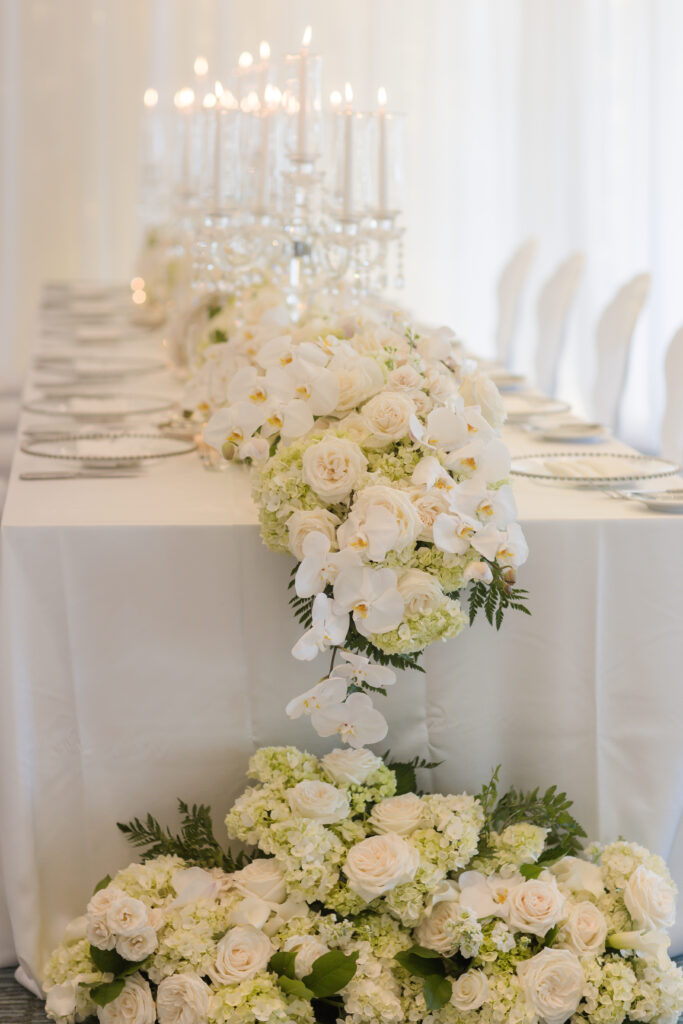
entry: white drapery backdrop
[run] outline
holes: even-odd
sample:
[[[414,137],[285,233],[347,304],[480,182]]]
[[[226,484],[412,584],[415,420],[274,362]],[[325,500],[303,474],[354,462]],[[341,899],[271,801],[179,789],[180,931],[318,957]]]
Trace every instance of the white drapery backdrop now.
[[[524,237],[536,234],[542,244],[524,314],[521,368],[530,365],[534,336],[533,301],[539,284],[571,249],[585,249],[589,261],[571,326],[570,349],[561,372],[561,390],[579,402],[590,395],[594,325],[601,310],[619,284],[642,269],[653,272],[653,288],[635,340],[625,411],[625,437],[648,448],[656,445],[663,398],[663,352],[672,333],[683,322],[681,200],[683,173],[683,5],[673,0],[364,0],[1,0],[0,135],[2,162],[0,185],[0,370],[25,363],[40,280],[74,275],[126,278],[131,272],[135,247],[141,95],[150,84],[168,96],[189,78],[195,55],[206,54],[214,76],[224,76],[239,52],[268,39],[275,55],[297,48],[305,24],[313,24],[315,48],[325,54],[325,91],[351,81],[361,106],[371,107],[379,84],[388,87],[391,107],[407,111],[407,301],[423,319],[453,324],[478,351],[491,351],[495,312],[495,281],[501,264]]]

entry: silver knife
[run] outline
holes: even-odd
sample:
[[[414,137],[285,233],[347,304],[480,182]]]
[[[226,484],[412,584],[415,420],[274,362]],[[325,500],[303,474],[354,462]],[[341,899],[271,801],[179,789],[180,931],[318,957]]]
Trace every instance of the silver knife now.
[[[61,471],[36,471],[24,472],[19,474],[19,479],[25,481],[49,480],[88,479],[97,478],[95,479],[111,478],[109,479],[139,477],[140,473],[132,471],[115,471],[103,469],[104,470],[83,470]]]

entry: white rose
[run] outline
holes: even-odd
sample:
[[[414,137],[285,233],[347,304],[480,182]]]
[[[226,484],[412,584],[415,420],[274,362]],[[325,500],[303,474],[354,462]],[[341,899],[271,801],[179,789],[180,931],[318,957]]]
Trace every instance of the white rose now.
[[[125,985],[118,997],[103,1007],[98,1007],[97,1012],[100,1024],[155,1024],[156,1018],[156,1009],[148,982],[139,974],[135,974],[126,979]]]
[[[391,832],[401,835],[408,835],[420,826],[424,808],[420,797],[411,792],[401,795],[385,799],[374,806],[369,819],[371,825],[375,832],[382,834]]]
[[[393,833],[370,837],[353,846],[349,851],[343,870],[348,880],[349,887],[367,903],[402,884],[412,881],[418,868],[420,860],[418,850],[400,836]]]
[[[382,766],[382,760],[366,748],[337,748],[323,757],[322,762],[323,768],[333,781],[342,785],[362,785],[370,775]]]
[[[499,430],[505,421],[506,416],[504,404],[498,389],[492,380],[485,373],[475,373],[464,378],[459,389],[461,395],[467,405],[476,405],[480,407],[481,414],[494,430]]]
[[[405,618],[426,616],[445,604],[446,599],[438,579],[431,574],[417,569],[408,569],[399,575],[397,586],[400,593],[404,600],[405,607],[404,614]]]
[[[141,900],[126,896],[110,906],[106,914],[106,922],[111,931],[118,935],[130,935],[136,933],[149,924],[148,908]]]
[[[563,929],[566,934],[566,939],[562,944],[580,956],[589,955],[597,955],[604,951],[607,928],[607,924],[603,914],[594,904],[588,901],[583,901],[572,905],[567,916]]]
[[[294,967],[296,977],[300,979],[305,977],[311,972],[314,962],[320,957],[329,951],[329,947],[319,938],[313,935],[292,936],[285,941],[282,949],[286,952],[296,950],[296,957]]]
[[[336,412],[342,412],[351,411],[378,392],[384,386],[384,377],[382,369],[374,359],[349,353],[339,353],[333,357],[328,365],[328,369],[334,372],[339,388],[339,399]]]
[[[641,864],[632,874],[623,892],[624,903],[637,927],[654,930],[670,928],[675,922],[675,890],[667,880]]]
[[[600,868],[595,864],[577,857],[567,856],[559,861],[550,868],[551,872],[556,876],[561,887],[571,892],[586,891],[597,897],[604,893],[605,889]]]
[[[537,1015],[547,1024],[564,1024],[576,1010],[581,999],[584,985],[584,973],[578,958],[571,950],[546,948],[542,952],[517,965],[517,971],[525,997]]]
[[[546,878],[531,879],[520,884],[510,893],[508,907],[508,924],[515,930],[537,935],[542,937],[561,919],[566,898],[561,894],[553,875]]]
[[[219,985],[231,984],[248,980],[267,967],[269,961],[275,949],[266,935],[258,929],[250,925],[234,927],[223,936],[217,947],[215,964],[208,972],[212,980]]]
[[[309,818],[323,824],[331,824],[348,817],[350,809],[348,798],[345,793],[328,783],[315,780],[303,780],[287,792],[287,796],[292,812],[302,817]]]
[[[356,495],[352,509],[353,520],[360,526],[364,524],[371,510],[379,508],[389,513],[395,525],[397,532],[393,548],[399,551],[416,540],[421,528],[420,517],[407,492],[388,485],[371,485],[364,488]],[[339,529],[339,541],[343,546],[346,523]]]
[[[120,935],[116,943],[116,950],[123,959],[133,962],[139,962],[145,959],[157,948],[158,942],[154,928],[148,926],[130,935]]]
[[[171,880],[176,896],[171,905],[175,908],[182,907],[202,899],[214,900],[218,894],[220,886],[219,881],[208,871],[196,866],[179,870],[174,873]]]
[[[391,371],[388,376],[387,383],[390,388],[397,390],[408,390],[406,391],[419,390],[425,383],[425,379],[414,367],[409,364],[404,364]]]
[[[436,903],[429,916],[423,919],[415,930],[415,935],[420,945],[445,955],[451,955],[455,950],[458,941],[453,939],[456,928],[461,919],[461,907],[457,899],[448,898]]]
[[[70,921],[65,930],[63,940],[65,944],[70,945],[86,937],[88,924],[88,919],[87,915],[82,915]]]
[[[485,1002],[489,992],[488,979],[482,970],[469,970],[460,976],[454,983],[452,989],[451,1003],[459,1010],[464,1012],[478,1009]]]
[[[286,885],[283,871],[275,858],[258,858],[233,875],[234,882],[238,891],[256,896],[271,903],[283,903],[286,897]]]
[[[371,436],[366,443],[372,447],[381,447],[393,441],[397,441],[409,434],[409,425],[410,419],[416,412],[416,407],[411,398],[399,392],[384,391],[376,395],[362,407],[362,414],[367,424]]]
[[[313,510],[297,510],[290,517],[287,522],[290,550],[298,561],[303,561],[303,542],[310,532],[320,532],[330,540],[331,550],[336,550],[336,528],[340,523],[339,518],[328,510],[324,509],[317,509]]]
[[[57,984],[52,986],[46,990],[46,999],[45,1008],[48,1014],[54,1017],[55,1019],[71,1017],[75,1013],[76,1005],[76,996],[78,987],[76,981],[69,981],[62,984]]]
[[[433,528],[436,517],[441,514],[447,514],[451,511],[447,495],[444,491],[436,488],[426,493],[414,492],[412,499],[420,520],[420,530],[417,540],[433,542]]]
[[[95,947],[104,950],[109,950],[113,949],[116,943],[116,937],[114,933],[107,923],[107,919],[105,914],[89,915],[86,931],[87,940]]]
[[[162,979],[157,992],[157,1011],[159,1024],[205,1024],[208,1018],[210,990],[204,981],[195,973],[180,973]]]
[[[302,461],[302,474],[304,482],[321,498],[332,503],[340,501],[349,496],[360,484],[367,466],[367,461],[358,445],[348,439],[327,437],[306,449]]]
[[[116,886],[110,885],[93,894],[87,906],[87,913],[94,916],[99,915],[106,914],[110,907],[119,902],[126,897],[126,893]]]
[[[355,411],[348,414],[342,419],[338,421],[337,428],[353,441],[361,445],[365,442],[369,435],[369,431],[367,423],[361,413]]]

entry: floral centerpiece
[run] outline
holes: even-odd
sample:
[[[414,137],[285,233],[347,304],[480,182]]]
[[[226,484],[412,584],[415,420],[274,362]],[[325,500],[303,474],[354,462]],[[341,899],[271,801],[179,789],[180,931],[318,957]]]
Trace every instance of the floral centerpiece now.
[[[134,864],[99,883],[83,916],[72,922],[44,970],[48,1014],[60,1024],[73,1024],[95,1014],[102,1024],[275,1024],[347,1021],[356,1024],[423,1022],[430,1024],[539,1024],[675,1023],[683,1007],[683,974],[668,957],[666,929],[673,924],[675,889],[663,859],[625,841],[580,848],[584,832],[571,815],[569,800],[557,791],[499,794],[497,772],[478,796],[417,793],[415,764],[391,765],[366,749],[337,749],[319,759],[290,746],[260,749],[250,761],[251,786],[237,800],[225,819],[229,836],[252,848],[249,853],[224,852],[214,838],[207,808],[181,806],[185,824],[177,837],[150,817],[119,826],[144,851],[144,864]]]

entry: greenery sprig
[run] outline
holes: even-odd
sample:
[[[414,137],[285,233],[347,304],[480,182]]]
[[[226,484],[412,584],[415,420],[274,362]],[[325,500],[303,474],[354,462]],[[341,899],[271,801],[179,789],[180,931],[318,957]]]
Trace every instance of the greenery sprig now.
[[[488,622],[499,630],[502,624],[505,612],[510,608],[528,615],[532,614],[525,604],[528,593],[526,589],[514,587],[514,570],[500,566],[494,561],[483,559],[489,566],[494,577],[489,585],[479,581],[474,582],[469,592],[469,623],[472,625],[479,611],[483,610]]]
[[[382,758],[388,768],[395,773],[397,785],[396,796],[408,793],[415,793],[421,796],[424,792],[418,788],[417,770],[431,770],[440,766],[444,762],[430,762],[423,758],[416,756],[408,762],[391,761],[391,752],[387,751]]]

